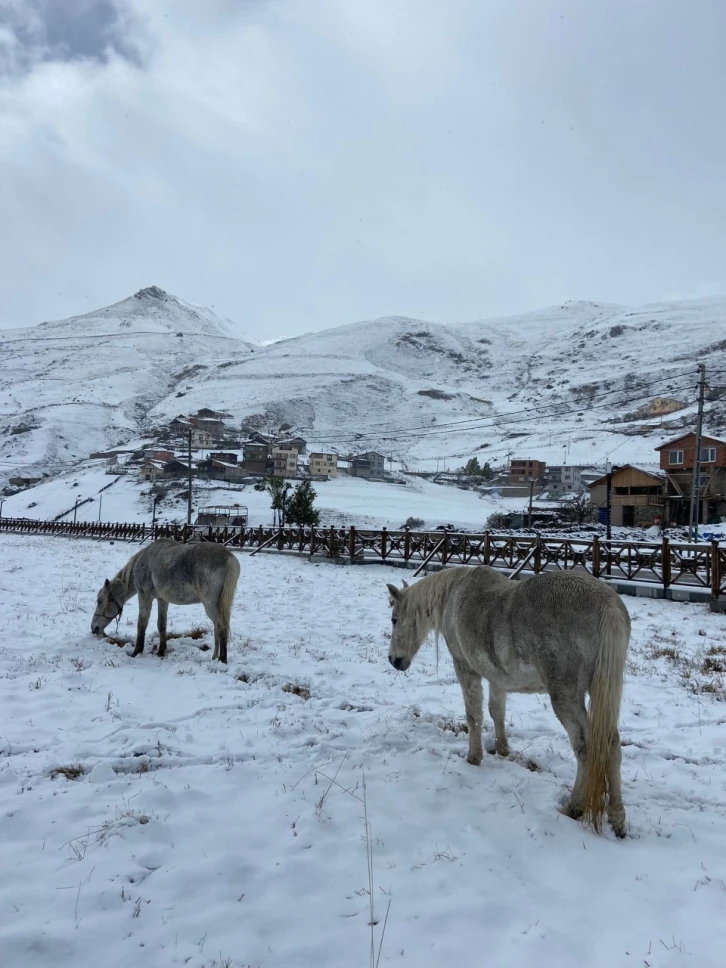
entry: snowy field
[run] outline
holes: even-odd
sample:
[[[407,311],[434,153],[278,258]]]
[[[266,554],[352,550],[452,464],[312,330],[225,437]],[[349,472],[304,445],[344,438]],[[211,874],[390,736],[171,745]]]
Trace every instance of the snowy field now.
[[[618,843],[609,831],[600,838],[558,813],[558,803],[574,777],[574,756],[545,696],[509,698],[510,759],[488,757],[479,769],[466,764],[462,699],[447,652],[427,644],[407,674],[394,673],[386,661],[389,620],[385,583],[401,575],[388,567],[351,568],[274,556],[242,557],[228,668],[218,666],[189,634],[173,639],[163,662],[148,651],[136,660],[88,631],[95,593],[134,550],[131,546],[3,535],[0,592],[3,632],[0,649],[0,948],[2,965],[27,968],[219,968],[363,968],[370,965],[370,886],[373,894],[375,951],[381,965],[594,968],[721,968],[726,940],[726,706],[723,702],[724,620],[701,606],[625,598],[633,619],[633,640],[622,712],[624,798],[631,836]],[[201,607],[171,608],[170,628],[180,634],[208,626]],[[131,638],[137,614],[133,600],[124,613],[118,635]]]
[[[408,476],[406,486],[342,476],[332,481],[314,482],[322,524],[400,528],[410,515],[422,519],[427,527],[450,524],[480,531],[491,513],[524,507],[527,501],[521,498],[480,497],[477,493]],[[75,501],[93,500],[77,508],[78,521],[152,522],[151,484],[139,482],[135,473],[116,479],[106,473],[102,461],[72,471],[6,498],[3,515],[49,520],[73,507]],[[249,524],[268,526],[273,520],[269,495],[255,491],[253,485],[220,485],[216,482],[196,480],[192,483],[194,515],[201,506],[241,504],[249,508]],[[183,480],[159,482],[169,495],[159,504],[157,515],[158,522],[186,522],[186,498],[177,497],[187,488]],[[73,520],[72,510],[64,519]],[[109,489],[101,493],[101,488],[110,485]]]

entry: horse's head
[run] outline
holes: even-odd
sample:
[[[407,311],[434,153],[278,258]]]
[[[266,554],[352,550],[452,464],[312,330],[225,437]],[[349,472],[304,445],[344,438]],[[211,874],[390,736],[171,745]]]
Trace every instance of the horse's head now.
[[[101,636],[109,623],[115,619],[119,618],[122,613],[123,607],[119,600],[114,594],[110,583],[107,578],[104,584],[97,595],[96,605],[91,625],[91,630],[94,635]]]
[[[413,658],[420,647],[422,639],[420,632],[417,612],[410,601],[407,590],[410,586],[403,580],[403,588],[399,589],[391,584],[387,585],[390,596],[389,603],[392,609],[391,619],[392,625],[391,642],[389,652],[389,661],[394,668],[400,671],[406,671],[410,666]]]

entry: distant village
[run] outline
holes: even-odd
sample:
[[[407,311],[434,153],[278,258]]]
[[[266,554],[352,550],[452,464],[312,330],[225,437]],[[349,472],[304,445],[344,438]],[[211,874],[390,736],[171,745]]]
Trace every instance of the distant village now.
[[[108,458],[111,462],[111,471],[121,473],[137,467],[140,480],[149,482],[187,478],[190,470],[189,451],[198,456],[191,463],[191,476],[234,483],[242,483],[267,476],[293,479],[332,480],[342,471],[351,476],[373,479],[385,478],[385,456],[375,450],[343,457],[334,451],[315,451],[308,453],[307,441],[299,436],[287,436],[283,433],[267,433],[251,430],[241,440],[241,435],[225,422],[233,418],[228,413],[202,408],[195,414],[178,416],[157,432],[155,445],[139,451],[118,448],[110,451],[91,454],[91,458]],[[127,457],[125,465],[116,462],[123,454]]]
[[[696,460],[696,433],[689,432],[654,448],[656,461],[612,466],[610,470],[610,519],[613,526],[649,528],[653,526],[674,527],[688,524]],[[588,495],[593,519],[606,521],[608,498],[608,475],[602,468],[572,465],[549,466],[537,459],[513,459],[510,463],[506,480],[500,490],[501,496],[532,496],[536,499],[551,499],[567,502]],[[726,440],[702,433],[698,466],[697,517],[698,523],[717,524],[726,519]],[[533,522],[541,521],[554,512],[554,507],[529,513]]]
[[[306,440],[301,437],[250,430],[243,436],[227,423],[233,419],[229,413],[203,408],[192,415],[179,415],[155,432],[156,444],[143,450],[116,449],[92,454],[91,458],[108,458],[110,473],[136,473],[144,483],[187,478],[190,474],[189,455],[192,451],[191,476],[236,484],[252,482],[270,476],[288,479],[328,481],[343,475],[373,480],[393,480],[392,470],[386,471],[386,455],[372,450],[342,456],[334,450],[309,452]],[[464,467],[452,474],[418,473],[445,483],[495,492],[504,498],[527,498],[528,507],[504,516],[503,524],[514,527],[540,526],[567,516],[565,509],[580,508],[579,523],[607,519],[607,475],[601,466],[564,464],[551,466],[535,458],[512,457],[507,466],[478,477]],[[612,525],[625,527],[678,526],[688,523],[695,457],[695,434],[690,432],[654,448],[654,460],[613,466],[610,471],[610,513]],[[726,518],[726,440],[703,434],[701,440],[698,513],[699,523],[717,523]]]

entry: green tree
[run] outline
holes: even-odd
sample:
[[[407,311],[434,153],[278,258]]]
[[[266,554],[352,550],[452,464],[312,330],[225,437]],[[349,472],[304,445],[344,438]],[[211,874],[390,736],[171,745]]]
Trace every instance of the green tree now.
[[[318,526],[321,513],[314,507],[316,492],[310,481],[305,480],[297,485],[287,504],[287,516],[290,523],[302,526]]]
[[[494,476],[489,463],[487,462],[483,465],[479,464],[478,458],[474,457],[461,467],[460,471],[463,475],[472,476],[479,476],[487,480],[491,479]]]

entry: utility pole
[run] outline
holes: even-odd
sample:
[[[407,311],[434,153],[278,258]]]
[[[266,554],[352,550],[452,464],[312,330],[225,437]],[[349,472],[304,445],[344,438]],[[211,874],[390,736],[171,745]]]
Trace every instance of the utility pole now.
[[[535,481],[533,477],[530,477],[529,507],[528,518],[528,528],[531,529],[532,528],[533,502],[533,490]]]
[[[76,499],[74,507],[74,518],[73,520],[75,525],[77,519],[77,515],[78,499]]]
[[[190,427],[188,431],[188,490],[187,513],[187,525],[191,525],[192,511],[192,431]]]
[[[693,469],[692,486],[689,516],[689,541],[698,539],[698,529],[700,506],[700,493],[701,489],[700,482],[701,444],[706,378],[706,369],[705,364],[699,364],[698,405]]]
[[[612,496],[612,466],[609,460],[606,463],[606,537],[609,542],[611,539],[611,514],[612,504],[611,500]]]
[[[99,496],[99,510],[98,519],[99,523],[101,520],[102,504],[103,496],[102,492]]]

